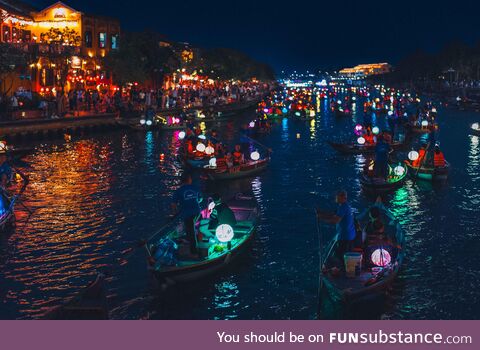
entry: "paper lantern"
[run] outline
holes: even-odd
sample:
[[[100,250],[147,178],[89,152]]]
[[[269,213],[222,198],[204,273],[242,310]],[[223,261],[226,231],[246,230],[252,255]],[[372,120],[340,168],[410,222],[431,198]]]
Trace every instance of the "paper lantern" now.
[[[212,155],[215,151],[215,149],[211,146],[207,146],[205,149],[205,153],[208,155]]]
[[[217,162],[216,158],[211,158],[209,161],[209,166],[213,168],[216,168],[217,164]]]
[[[380,131],[380,129],[376,126],[372,128],[372,132],[374,135],[378,135]]]
[[[417,151],[413,150],[408,153],[408,157],[411,161],[415,161],[416,160],[419,158],[419,153]]]
[[[403,166],[399,165],[394,168],[394,174],[397,176],[403,176],[405,173],[405,168]]]
[[[359,137],[357,140],[358,144],[362,145],[365,144],[366,141],[364,137]]]
[[[259,152],[257,151],[255,151],[251,153],[250,158],[255,161],[259,160],[260,156]]]
[[[183,140],[185,138],[186,134],[184,131],[180,131],[178,134],[178,138],[181,140]]]
[[[376,265],[377,266],[384,267],[391,263],[391,256],[390,254],[387,250],[380,248],[378,249],[377,249],[372,253],[371,258],[372,263]]]
[[[216,237],[220,242],[225,243],[229,242],[233,239],[234,235],[234,233],[233,229],[230,225],[226,224],[220,224],[216,229],[215,234],[216,232]]]
[[[202,143],[198,143],[196,147],[196,150],[200,152],[205,152],[206,148],[206,146]]]

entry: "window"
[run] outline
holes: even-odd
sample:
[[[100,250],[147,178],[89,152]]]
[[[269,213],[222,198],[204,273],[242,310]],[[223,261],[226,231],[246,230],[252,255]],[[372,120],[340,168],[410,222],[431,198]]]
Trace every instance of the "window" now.
[[[84,37],[85,41],[85,47],[90,48],[92,48],[92,31],[90,30],[86,31],[85,31]]]
[[[101,48],[106,48],[106,44],[107,36],[105,32],[100,32],[99,35],[99,40],[98,47]]]
[[[119,35],[117,34],[112,34],[111,39],[111,49],[118,49],[118,43]]]

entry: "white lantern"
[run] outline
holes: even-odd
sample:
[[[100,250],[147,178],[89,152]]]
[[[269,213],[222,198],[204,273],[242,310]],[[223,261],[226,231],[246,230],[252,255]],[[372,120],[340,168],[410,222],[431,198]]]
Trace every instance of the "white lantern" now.
[[[429,124],[427,120],[423,120],[421,123],[422,127],[427,127]]]
[[[388,115],[391,116],[393,115],[393,111],[388,111]]]
[[[419,158],[419,153],[417,151],[413,150],[408,153],[408,157],[411,161],[415,161],[416,160]]]
[[[217,166],[217,162],[216,158],[211,158],[209,161],[209,166],[213,168],[216,168]]]
[[[230,225],[226,224],[220,224],[216,229],[215,234],[216,232],[216,237],[220,242],[225,243],[229,242],[233,239],[234,235],[234,233],[233,229]]]
[[[178,138],[181,140],[183,140],[185,138],[186,134],[184,131],[180,131],[178,134]]]
[[[480,130],[480,126],[479,123],[473,123],[471,127],[472,129],[476,130]]]
[[[377,249],[372,253],[371,258],[372,263],[376,265],[376,266],[383,267],[387,266],[391,261],[391,256],[390,254],[387,250],[380,248],[378,249]]]
[[[141,125],[143,125],[147,122],[146,121],[145,119],[141,119],[140,122]]]
[[[197,137],[200,139],[205,140],[206,138],[206,136],[202,134]]]
[[[146,123],[147,126],[151,126],[153,124],[152,120],[147,120]]]
[[[357,140],[358,144],[362,145],[365,144],[366,141],[364,137],[359,137]]]
[[[251,153],[250,158],[255,161],[259,160],[260,159],[260,155],[258,151],[255,151]]]
[[[403,176],[405,173],[405,168],[403,166],[399,165],[394,168],[394,174],[397,176]]]
[[[196,147],[196,150],[200,152],[205,152],[206,148],[206,146],[202,143],[198,143]]]
[[[252,121],[249,123],[249,127],[252,128],[256,127],[255,126],[255,122],[253,121]]]
[[[376,126],[372,128],[372,133],[376,135],[378,135],[380,131],[380,129]]]
[[[5,151],[7,150],[7,146],[5,141],[0,141],[0,151]]]
[[[205,153],[208,155],[212,155],[215,151],[215,149],[211,146],[207,146],[205,149]]]

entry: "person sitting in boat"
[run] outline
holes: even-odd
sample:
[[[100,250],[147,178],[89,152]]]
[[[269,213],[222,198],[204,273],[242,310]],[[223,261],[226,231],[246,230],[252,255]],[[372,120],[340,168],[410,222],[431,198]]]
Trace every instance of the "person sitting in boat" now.
[[[237,222],[233,211],[229,208],[227,204],[223,202],[219,194],[213,194],[212,198],[215,204],[215,205],[210,215],[209,230],[215,230],[218,226],[223,224],[227,224],[231,226],[235,226]]]
[[[187,173],[183,173],[181,179],[181,185],[175,192],[173,196],[173,200],[171,207],[174,214],[178,214],[183,221],[186,237],[189,242],[190,248],[190,252],[192,255],[196,255],[197,251],[194,226],[196,218],[200,213],[199,203],[202,197],[201,194],[196,187],[192,185],[192,179],[191,175]]]
[[[244,153],[241,151],[241,147],[238,143],[236,146],[235,144],[235,149],[232,155],[233,155],[233,164],[234,166],[238,166],[244,163],[245,161]]]
[[[10,183],[12,179],[13,173],[11,166],[8,164],[7,160],[7,156],[5,150],[0,150],[0,186],[3,188],[7,188]]]
[[[389,153],[391,152],[391,148],[389,144],[385,142],[382,136],[380,136],[377,141],[375,149],[375,165],[374,163],[375,176],[379,178],[386,178],[388,174],[388,161]]]
[[[442,168],[446,166],[446,161],[443,153],[440,149],[438,145],[435,145],[433,157],[434,159],[434,167],[437,168]]]
[[[363,136],[365,140],[365,144],[368,145],[374,145],[375,143],[375,138],[370,128],[368,128],[367,127],[366,132]]]
[[[341,190],[336,193],[336,202],[338,207],[335,213],[332,213],[317,209],[317,219],[330,224],[335,224],[339,242],[339,250],[340,258],[343,259],[343,255],[347,252],[352,251],[354,247],[354,243],[356,236],[356,231],[354,221],[354,217],[352,209],[348,202],[347,191]]]
[[[424,163],[424,159],[426,155],[426,145],[422,145],[418,152],[419,155],[418,158],[412,161],[412,166],[415,167],[419,167]]]

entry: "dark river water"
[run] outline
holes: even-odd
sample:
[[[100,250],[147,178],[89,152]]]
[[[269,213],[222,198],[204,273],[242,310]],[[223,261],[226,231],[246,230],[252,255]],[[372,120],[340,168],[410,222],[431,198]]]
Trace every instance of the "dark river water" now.
[[[308,319],[316,318],[318,278],[318,239],[313,209],[316,205],[334,209],[334,191],[345,188],[355,209],[362,210],[371,201],[361,192],[358,175],[365,159],[361,156],[338,156],[325,141],[333,139],[350,139],[355,120],[335,118],[322,102],[316,121],[306,122],[286,119],[278,121],[270,134],[257,139],[273,149],[271,167],[258,177],[210,186],[204,190],[224,193],[248,192],[254,194],[261,207],[262,218],[253,246],[238,264],[222,274],[195,284],[161,291],[146,270],[145,252],[141,249],[126,259],[122,252],[141,238],[147,237],[165,223],[172,192],[177,188],[179,165],[175,160],[178,143],[175,133],[115,132],[36,146],[36,152],[25,159],[30,166],[24,169],[32,178],[23,203],[34,212],[30,217],[22,207],[18,206],[18,224],[15,231],[0,238],[0,319],[39,318],[49,307],[57,305],[92,280],[98,271],[107,272],[110,317],[121,319]],[[375,315],[361,314],[359,318],[424,319],[474,319],[480,316],[480,243],[480,137],[469,135],[469,124],[480,119],[480,114],[441,109],[439,140],[452,169],[448,184],[438,188],[426,183],[411,181],[387,198],[386,204],[399,219],[407,235],[407,255],[405,264],[392,292]],[[237,117],[234,122],[216,125],[225,139],[234,142],[237,124],[254,118],[251,112]],[[322,235],[331,236],[332,227],[321,226]],[[378,124],[384,125],[384,117],[378,117]],[[323,317],[337,318],[334,313]]]

